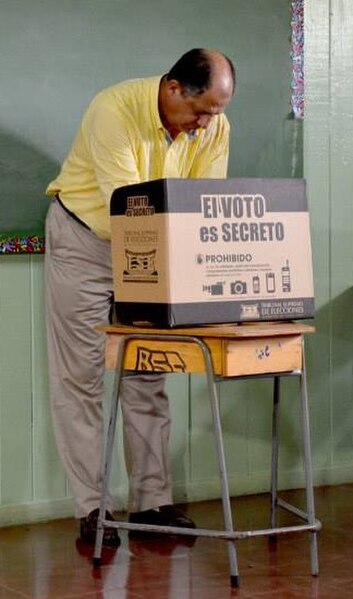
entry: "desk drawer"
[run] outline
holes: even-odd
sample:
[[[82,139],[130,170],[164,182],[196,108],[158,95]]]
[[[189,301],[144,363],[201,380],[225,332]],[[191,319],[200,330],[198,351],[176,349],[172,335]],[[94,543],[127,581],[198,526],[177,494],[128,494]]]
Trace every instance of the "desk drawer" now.
[[[240,339],[228,341],[224,341],[223,362],[223,376],[239,376],[266,373],[289,371],[302,368],[302,358],[301,335],[289,336],[265,337]]]

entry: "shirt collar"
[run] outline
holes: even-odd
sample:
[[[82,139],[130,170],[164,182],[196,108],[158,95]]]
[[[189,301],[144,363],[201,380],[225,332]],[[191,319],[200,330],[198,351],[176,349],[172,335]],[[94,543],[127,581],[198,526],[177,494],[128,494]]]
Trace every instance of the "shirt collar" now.
[[[166,130],[161,124],[161,129],[163,132],[164,137],[169,146],[170,145],[171,145],[174,141],[170,134],[168,130]],[[191,131],[186,134],[187,136],[188,141],[193,141],[197,138],[198,134],[198,130],[196,129]]]

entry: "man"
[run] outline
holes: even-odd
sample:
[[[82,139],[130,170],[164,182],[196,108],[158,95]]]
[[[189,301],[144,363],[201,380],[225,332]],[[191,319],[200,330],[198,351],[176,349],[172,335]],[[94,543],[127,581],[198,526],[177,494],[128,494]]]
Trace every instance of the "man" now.
[[[125,185],[161,178],[222,178],[226,176],[228,156],[229,124],[223,112],[234,94],[235,74],[231,61],[216,50],[193,49],[182,56],[166,75],[123,82],[104,90],[94,98],[84,115],[71,149],[57,178],[48,185],[47,193],[53,198],[46,221],[46,302],[50,389],[54,429],[59,452],[74,496],[76,517],[80,519],[81,540],[94,544],[101,487],[102,405],[105,337],[95,327],[108,322],[112,299],[112,280],[109,205],[113,190]],[[164,390],[164,374],[124,376],[121,393],[126,461],[130,485],[129,520],[133,522],[189,527],[196,525],[172,504],[168,443],[170,426],[168,399]],[[115,528],[105,528],[103,544],[119,546],[119,538]],[[110,498],[107,517],[113,519]]]

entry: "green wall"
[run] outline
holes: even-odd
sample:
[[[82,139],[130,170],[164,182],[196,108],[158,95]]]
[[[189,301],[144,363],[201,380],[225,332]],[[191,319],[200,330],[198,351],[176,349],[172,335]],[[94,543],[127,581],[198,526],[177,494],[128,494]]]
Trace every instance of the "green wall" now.
[[[308,184],[312,226],[317,319],[317,334],[307,340],[308,381],[312,416],[314,471],[316,484],[353,481],[352,388],[352,256],[353,82],[353,28],[349,0],[306,0],[306,110],[303,147],[302,123],[290,119],[290,2],[281,0],[168,1],[120,0],[2,0],[0,27],[0,70],[2,77],[0,105],[0,213],[2,222],[7,223],[8,208],[27,202],[41,208],[45,184],[56,172],[67,151],[84,107],[97,90],[119,79],[162,72],[185,50],[195,46],[214,46],[223,49],[237,64],[239,81],[236,98],[228,113],[233,127],[229,176],[301,176],[303,167]],[[71,514],[72,502],[53,441],[48,402],[43,296],[43,256],[0,256],[0,524]],[[173,416],[172,459],[176,498],[193,500],[219,496],[204,378],[172,375],[168,382]],[[222,411],[232,493],[258,492],[267,488],[269,475],[270,383],[241,382],[222,385]],[[300,440],[295,382],[288,381],[282,417],[281,487],[302,486],[301,462],[297,450]],[[116,453],[117,466],[114,483],[122,507],[125,503],[127,490],[120,444]],[[112,378],[107,374],[107,400]]]
[[[114,0],[3,0],[1,4],[0,45],[1,97],[0,130],[1,162],[0,233],[17,231],[32,233],[41,232],[47,204],[43,198],[43,190],[54,175],[68,150],[83,110],[97,91],[119,80],[165,72],[184,51],[196,46],[219,47],[236,62],[239,80],[236,99],[228,113],[233,125],[231,145],[232,149],[229,175],[234,176],[301,176],[302,147],[299,126],[289,119],[291,67],[290,50],[290,0],[274,0],[226,0],[217,5],[208,1]]]
[[[306,19],[306,112],[304,134],[304,174],[308,181],[308,190],[311,209],[312,235],[314,253],[315,289],[317,307],[316,324],[318,331],[309,348],[311,375],[314,445],[316,464],[323,482],[334,480],[353,480],[353,309],[353,230],[353,177],[353,16],[351,2],[335,0],[317,2],[307,2]]]

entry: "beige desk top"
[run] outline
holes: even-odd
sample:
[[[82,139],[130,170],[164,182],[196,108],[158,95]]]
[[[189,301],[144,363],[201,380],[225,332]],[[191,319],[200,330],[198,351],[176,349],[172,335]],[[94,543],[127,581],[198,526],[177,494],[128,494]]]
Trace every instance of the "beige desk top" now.
[[[234,338],[241,338],[288,335],[306,334],[315,332],[315,327],[310,325],[299,322],[285,321],[278,321],[276,322],[268,322],[232,324],[209,325],[190,327],[182,327],[163,329],[145,326],[110,325],[106,326],[102,325],[98,329],[105,332],[110,335],[112,334],[125,335],[129,334],[174,335],[186,335],[204,338],[220,337],[225,339]]]

